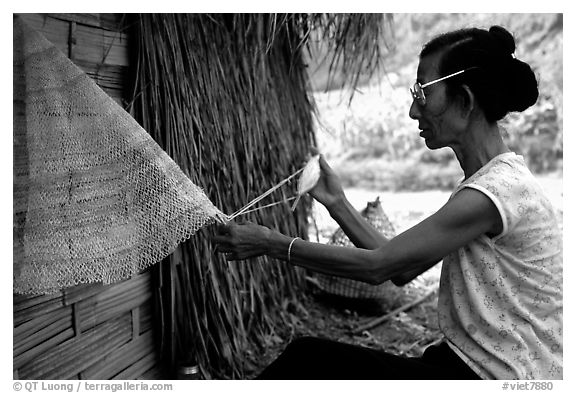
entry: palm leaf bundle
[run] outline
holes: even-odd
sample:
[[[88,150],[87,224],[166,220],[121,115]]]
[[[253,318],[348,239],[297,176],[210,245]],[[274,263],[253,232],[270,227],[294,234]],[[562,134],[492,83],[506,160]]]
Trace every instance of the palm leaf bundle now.
[[[375,75],[381,75],[380,71],[383,67],[384,55],[394,49],[393,14],[309,14],[310,37],[307,42],[309,56],[316,60],[320,65],[328,67],[328,85],[332,85],[337,88],[343,88],[347,86],[351,89],[350,100],[352,100],[355,89],[362,81],[367,82]]]
[[[309,82],[302,54],[318,26],[326,26],[337,38],[346,36],[336,33],[339,23],[348,31],[355,31],[344,15],[333,18],[321,15],[296,14],[284,15],[254,14],[144,14],[135,16],[134,24],[137,41],[137,66],[132,110],[136,119],[180,166],[193,182],[203,188],[211,201],[225,213],[232,213],[298,169],[305,163],[314,140],[313,118],[314,105],[308,91]],[[216,253],[210,239],[215,228],[205,228],[179,247],[168,259],[156,267],[156,293],[161,329],[161,350],[165,365],[173,370],[181,361],[198,362],[205,378],[242,378],[246,368],[246,354],[263,348],[265,337],[276,334],[287,321],[288,305],[296,303],[304,284],[303,271],[266,258],[258,258],[254,261],[229,263]],[[288,203],[247,214],[246,218],[293,236],[306,238],[310,201],[305,199],[293,213]],[[364,52],[371,65],[374,51],[360,41],[360,47],[341,41],[336,47],[346,48],[345,62],[363,58],[349,54]],[[276,191],[272,198],[279,200],[296,194],[296,183]],[[374,26],[382,21],[382,15],[371,18],[362,15],[361,23],[371,20]]]

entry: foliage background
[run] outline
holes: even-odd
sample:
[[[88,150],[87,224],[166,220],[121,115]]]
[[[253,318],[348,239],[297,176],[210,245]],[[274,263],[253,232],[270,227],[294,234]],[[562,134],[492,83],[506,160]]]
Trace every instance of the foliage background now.
[[[439,33],[463,27],[477,27],[488,28],[496,23],[512,31],[517,43],[516,57],[531,65],[539,79],[540,95],[537,104],[520,114],[514,112],[502,121],[505,132],[505,139],[511,149],[524,156],[531,170],[537,174],[555,174],[561,176],[563,167],[562,97],[563,41],[563,14],[394,14],[391,29],[394,39],[386,42],[386,52],[381,71],[371,76],[364,75],[350,102],[351,92],[343,87],[343,77],[337,68],[330,80],[327,63],[313,60],[323,58],[315,53],[309,61],[312,86],[318,110],[317,123],[317,139],[319,148],[342,179],[345,186],[394,191],[416,191],[430,189],[452,189],[461,176],[461,171],[450,148],[430,152],[419,137],[416,123],[407,115],[411,100],[408,90],[415,78],[419,52],[423,44]],[[314,50],[322,52],[322,42]]]

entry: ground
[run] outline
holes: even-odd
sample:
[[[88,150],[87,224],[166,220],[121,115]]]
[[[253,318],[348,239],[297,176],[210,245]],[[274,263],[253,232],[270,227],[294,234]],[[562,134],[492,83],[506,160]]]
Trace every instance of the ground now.
[[[311,276],[309,291],[305,296],[301,305],[296,306],[292,309],[291,320],[287,331],[270,338],[267,347],[252,366],[247,378],[253,377],[281,353],[285,347],[292,339],[303,336],[314,336],[386,351],[395,354],[411,356],[419,356],[427,346],[438,341],[441,337],[437,324],[436,308],[437,300],[437,286],[439,266],[437,266],[412,283],[402,288],[390,288],[390,295],[389,299],[373,300],[354,300],[325,294],[316,287]],[[359,329],[382,316],[389,314],[400,307],[423,298],[421,302],[413,307],[402,312],[392,313],[389,319],[371,328]]]

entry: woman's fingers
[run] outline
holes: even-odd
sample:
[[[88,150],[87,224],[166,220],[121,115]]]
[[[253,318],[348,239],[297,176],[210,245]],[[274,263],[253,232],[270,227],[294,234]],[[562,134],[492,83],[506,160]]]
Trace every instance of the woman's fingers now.
[[[323,172],[327,174],[328,174],[332,173],[332,169],[324,158],[324,156],[322,155],[320,155],[319,162],[322,173]]]
[[[234,228],[237,224],[233,222],[229,222],[231,223],[223,224],[217,224],[216,228],[216,232],[221,235],[231,234]]]
[[[232,241],[233,240],[232,231],[230,224],[219,224],[216,229],[216,234],[212,238],[213,242],[216,243],[215,250],[220,253],[229,253],[233,250]]]
[[[320,154],[319,161],[321,168],[325,168],[327,165],[327,163],[323,155],[324,154]]]
[[[216,233],[213,237],[214,241],[218,243],[230,243],[233,239],[237,237],[237,229],[238,224],[232,223],[226,224],[219,224],[216,229]]]
[[[249,222],[243,222],[241,223],[230,223],[226,225],[221,225],[216,228],[216,233],[212,238],[216,245],[215,250],[220,253],[224,253],[227,260],[240,260],[263,255],[263,250],[258,246],[259,238],[261,234],[260,227]]]
[[[222,253],[231,252],[233,251],[233,247],[230,245],[228,245],[226,241],[218,242],[218,240],[214,239],[216,242],[217,243],[215,249],[218,252]]]

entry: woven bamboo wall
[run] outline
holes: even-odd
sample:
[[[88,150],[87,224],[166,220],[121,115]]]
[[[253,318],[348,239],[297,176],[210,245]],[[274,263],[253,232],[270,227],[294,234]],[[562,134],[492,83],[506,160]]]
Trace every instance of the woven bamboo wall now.
[[[30,297],[13,295],[13,373],[15,379],[159,379],[160,375],[152,324],[153,314],[151,273],[144,273],[132,279],[109,286],[98,284],[79,286],[65,290],[55,295]],[[128,38],[122,31],[122,17],[115,14],[19,14],[27,24],[43,34],[99,84],[109,95],[122,105],[128,86]]]
[[[157,360],[152,327],[152,292],[150,272],[120,283],[106,286],[99,284],[86,285],[67,289],[56,295],[31,297],[14,295],[14,325],[13,370],[15,379],[155,379],[159,376],[156,367]]]
[[[123,18],[122,14],[19,14],[28,25],[44,35],[52,43],[90,76],[105,91],[118,102],[123,104],[122,100],[125,96],[128,83],[129,62],[128,49],[128,36],[124,31]]]

